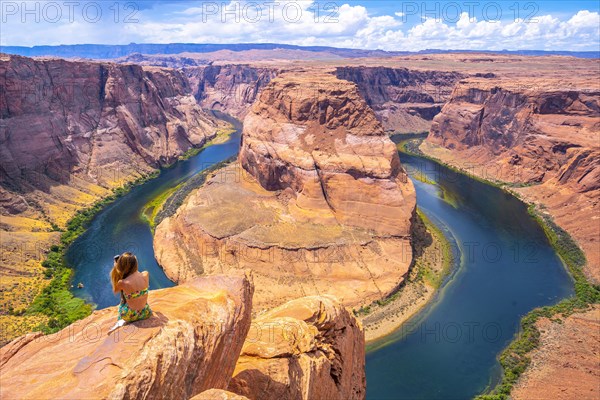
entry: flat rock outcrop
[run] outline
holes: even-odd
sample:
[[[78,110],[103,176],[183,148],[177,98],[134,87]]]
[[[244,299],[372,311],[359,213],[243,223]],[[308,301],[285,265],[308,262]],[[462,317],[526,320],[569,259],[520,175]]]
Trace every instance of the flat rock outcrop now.
[[[156,228],[154,242],[156,258],[171,279],[181,282],[199,275],[220,273],[237,269],[252,269],[256,284],[255,305],[269,308],[291,299],[308,295],[333,294],[345,305],[356,306],[367,304],[392,292],[404,279],[412,258],[409,236],[410,221],[415,205],[414,187],[402,169],[396,149],[353,83],[336,79],[332,74],[312,72],[280,75],[264,88],[245,121],[239,161],[213,174],[202,187],[190,194],[176,213],[162,221]]]
[[[212,388],[225,389],[228,385],[247,334],[250,328],[253,288],[252,282],[247,277],[214,276],[195,280],[173,288],[151,291],[148,299],[155,314],[147,320],[135,322],[107,335],[108,331],[117,319],[115,307],[99,311],[57,333],[46,336],[36,333],[17,338],[0,350],[0,397],[4,399],[29,399],[52,398],[76,399],[85,398],[138,399],[188,398]]]
[[[241,394],[253,400],[331,399],[348,400],[365,399],[365,345],[362,327],[356,318],[329,296],[312,296],[294,300],[261,315],[254,319],[228,390]]]

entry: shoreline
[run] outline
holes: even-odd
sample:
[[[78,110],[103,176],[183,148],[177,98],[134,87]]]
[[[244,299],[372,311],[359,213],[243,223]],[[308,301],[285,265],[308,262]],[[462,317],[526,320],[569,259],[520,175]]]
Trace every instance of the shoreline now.
[[[192,148],[179,156],[175,162],[156,169],[118,187],[111,189],[110,194],[99,198],[90,205],[75,212],[73,216],[67,220],[64,229],[60,230],[60,237],[57,242],[51,245],[45,256],[40,262],[47,277],[52,277],[49,281],[40,291],[29,305],[19,313],[8,313],[7,317],[20,317],[39,318],[39,324],[19,332],[4,331],[0,341],[0,348],[18,336],[28,333],[38,331],[48,334],[56,332],[68,325],[89,315],[95,310],[94,305],[77,296],[73,291],[73,275],[74,269],[65,263],[65,254],[74,241],[86,232],[90,224],[98,214],[116,201],[129,193],[134,189],[158,177],[162,170],[170,168],[177,163],[198,155],[205,149],[211,145],[220,143],[224,137],[228,138],[233,131],[228,128],[216,129],[215,135],[211,137],[201,146]]]
[[[509,398],[514,387],[525,372],[530,370],[531,356],[534,351],[540,349],[540,333],[537,322],[543,318],[561,321],[572,315],[590,310],[593,305],[600,303],[600,285],[594,285],[586,276],[583,269],[587,261],[585,253],[571,235],[553,221],[552,217],[540,212],[538,205],[525,199],[518,193],[513,190],[514,183],[498,181],[491,181],[423,152],[420,146],[425,143],[424,138],[415,146],[409,142],[418,140],[407,139],[399,144],[403,151],[415,156],[426,158],[454,171],[486,184],[496,187],[513,196],[527,206],[529,214],[539,225],[543,230],[550,244],[563,264],[574,284],[575,294],[570,297],[562,299],[554,305],[535,308],[521,318],[520,331],[516,333],[513,339],[497,357],[502,369],[502,377],[493,387],[489,387],[476,397],[477,400],[503,400]]]
[[[454,265],[449,241],[441,230],[421,211],[417,208],[415,215],[415,225],[413,229],[414,246],[422,252],[419,256],[413,259],[413,263],[406,278],[397,291],[386,298],[375,302],[368,306],[365,314],[361,315],[365,311],[364,307],[354,313],[364,326],[366,344],[371,344],[397,331],[405,323],[428,305],[438,292],[444,280],[450,273]],[[423,245],[427,240],[432,240],[428,246]]]

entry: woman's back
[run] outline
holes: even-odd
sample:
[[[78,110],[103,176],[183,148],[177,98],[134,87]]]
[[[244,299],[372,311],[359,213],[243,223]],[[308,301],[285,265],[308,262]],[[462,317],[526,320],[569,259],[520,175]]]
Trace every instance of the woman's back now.
[[[121,287],[129,308],[136,310],[141,310],[147,303],[148,296],[147,291],[149,284],[149,275],[147,271],[142,272],[136,271],[121,281]]]

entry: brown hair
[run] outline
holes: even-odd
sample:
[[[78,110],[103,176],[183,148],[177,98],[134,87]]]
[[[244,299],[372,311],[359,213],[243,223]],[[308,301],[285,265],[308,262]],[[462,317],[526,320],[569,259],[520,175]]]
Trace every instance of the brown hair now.
[[[116,288],[118,281],[127,277],[138,270],[138,265],[137,258],[133,254],[129,252],[125,252],[120,256],[116,260],[115,264],[113,268],[110,273],[111,282],[112,282],[113,291],[116,292]]]

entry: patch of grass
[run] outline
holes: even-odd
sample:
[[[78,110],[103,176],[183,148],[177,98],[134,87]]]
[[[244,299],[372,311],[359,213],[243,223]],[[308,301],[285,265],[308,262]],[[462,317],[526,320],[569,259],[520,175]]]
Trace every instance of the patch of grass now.
[[[166,190],[155,197],[151,200],[143,207],[142,212],[142,217],[153,230],[155,226],[155,221],[158,214],[162,209],[163,205],[171,195],[181,188],[184,183],[180,183],[180,184],[176,186]]]
[[[172,216],[183,203],[185,199],[191,191],[201,186],[206,180],[209,175],[236,160],[236,156],[233,156],[225,160],[215,164],[190,178],[182,184],[177,186],[174,190],[169,190],[164,197],[161,204],[160,210],[157,211],[152,221],[149,221],[151,227],[155,227],[166,218]]]
[[[418,266],[418,275],[428,284],[437,289],[440,287],[445,277],[447,276],[451,269],[453,264],[453,257],[451,244],[442,230],[436,225],[417,207],[417,215],[424,224],[428,232],[429,232],[436,238],[435,241],[440,244],[442,267],[442,271],[436,271],[430,268],[428,263],[424,260],[418,259],[417,262],[422,264]]]
[[[65,263],[65,253],[67,248],[80,235],[85,231],[95,216],[107,205],[130,191],[133,187],[141,184],[157,176],[159,172],[155,172],[139,178],[121,187],[114,189],[112,194],[97,201],[90,207],[82,210],[69,220],[61,236],[59,245],[52,245],[45,259],[41,264],[45,268],[44,277],[51,280],[24,312],[26,316],[42,315],[48,317],[46,322],[40,324],[35,329],[47,334],[56,332],[70,324],[89,315],[93,309],[92,305],[88,304],[82,299],[73,296],[70,290],[73,270]]]

